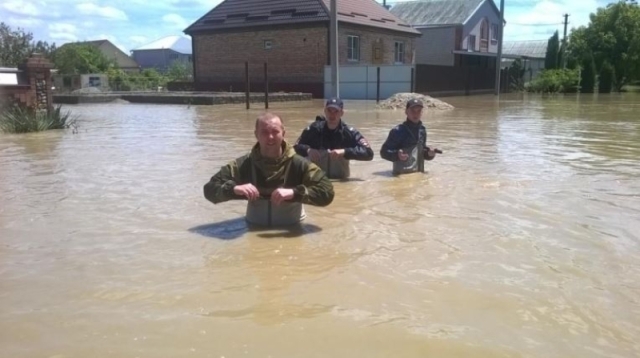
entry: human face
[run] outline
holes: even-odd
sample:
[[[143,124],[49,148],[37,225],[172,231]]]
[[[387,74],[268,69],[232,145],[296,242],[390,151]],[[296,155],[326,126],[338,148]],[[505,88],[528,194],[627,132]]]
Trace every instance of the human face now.
[[[334,126],[336,126],[339,122],[344,113],[342,109],[338,109],[331,107],[326,107],[325,110],[325,116],[329,125]]]
[[[424,107],[418,106],[414,106],[407,109],[406,110],[406,114],[408,119],[414,123],[418,123],[421,119],[423,108]]]
[[[273,156],[279,154],[284,139],[285,131],[279,118],[271,118],[271,119],[260,121],[256,129],[255,134],[263,154]]]

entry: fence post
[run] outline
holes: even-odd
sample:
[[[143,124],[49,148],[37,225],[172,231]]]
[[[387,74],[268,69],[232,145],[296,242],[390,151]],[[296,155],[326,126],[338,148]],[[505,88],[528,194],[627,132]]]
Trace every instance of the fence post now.
[[[379,103],[380,97],[380,72],[381,70],[379,66],[377,68],[377,72],[376,91],[376,103]]]
[[[250,109],[250,95],[249,68],[249,63],[247,60],[245,63],[245,86],[246,106],[246,110]]]
[[[264,64],[264,79],[265,85],[264,83],[265,90],[264,88],[265,94],[265,109],[268,109],[269,107],[269,95],[268,76],[268,65],[266,61]]]

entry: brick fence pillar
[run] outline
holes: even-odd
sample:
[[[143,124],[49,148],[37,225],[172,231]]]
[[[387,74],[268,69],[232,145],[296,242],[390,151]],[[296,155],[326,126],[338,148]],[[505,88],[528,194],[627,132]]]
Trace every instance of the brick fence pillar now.
[[[41,54],[35,53],[22,64],[19,69],[25,72],[25,77],[30,88],[28,94],[26,94],[28,105],[38,111],[42,111],[46,110],[49,114],[52,109],[52,94],[51,90],[52,86],[51,70],[54,65]]]

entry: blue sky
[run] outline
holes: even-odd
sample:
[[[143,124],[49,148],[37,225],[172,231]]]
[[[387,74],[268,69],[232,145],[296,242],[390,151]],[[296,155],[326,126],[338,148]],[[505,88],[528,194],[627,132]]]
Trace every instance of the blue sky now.
[[[0,5],[0,20],[14,27],[20,27],[32,32],[36,38],[60,44],[73,41],[108,39],[126,52],[140,46],[165,36],[176,35],[183,35],[182,31],[191,23],[219,4],[222,0],[18,0],[1,0]],[[614,1],[610,0],[505,0],[505,17],[507,21],[504,40],[531,40],[546,39],[557,29],[562,34],[563,13],[571,14],[569,28],[588,24],[589,15],[598,8]],[[500,0],[494,0],[498,6]]]

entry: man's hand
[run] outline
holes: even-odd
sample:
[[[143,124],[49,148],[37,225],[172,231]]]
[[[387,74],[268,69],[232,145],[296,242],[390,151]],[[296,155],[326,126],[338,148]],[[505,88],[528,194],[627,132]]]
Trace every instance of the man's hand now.
[[[436,155],[436,151],[432,149],[431,149],[427,151],[426,156],[427,160],[432,160]]]
[[[343,149],[335,149],[329,151],[329,155],[334,159],[339,158],[344,156],[345,152],[345,150]]]
[[[271,202],[277,205],[278,205],[288,200],[290,200],[294,198],[294,190],[292,189],[279,188],[272,192],[271,198]]]
[[[311,161],[315,161],[314,162],[319,160],[321,156],[321,152],[318,150],[309,148],[307,152],[308,157]]]
[[[248,200],[252,201],[258,199],[260,195],[258,190],[253,184],[249,183],[248,184],[240,185],[236,185],[233,190],[236,195],[243,196],[247,198]]]
[[[406,161],[409,157],[409,156],[406,152],[405,154],[401,148],[399,151],[398,149],[398,159],[401,161]]]

